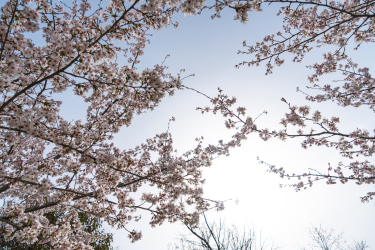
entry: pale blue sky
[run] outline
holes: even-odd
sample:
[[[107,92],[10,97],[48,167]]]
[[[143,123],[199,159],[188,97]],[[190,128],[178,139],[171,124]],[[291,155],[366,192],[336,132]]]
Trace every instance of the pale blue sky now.
[[[285,143],[275,140],[263,142],[254,135],[239,149],[233,150],[230,157],[217,159],[212,167],[206,173],[207,183],[205,187],[206,196],[215,199],[240,199],[239,205],[228,201],[227,209],[218,214],[210,212],[209,217],[225,217],[229,224],[233,222],[238,226],[251,225],[285,249],[295,249],[308,244],[308,228],[311,224],[328,228],[334,228],[336,232],[344,232],[344,236],[348,241],[366,239],[371,246],[375,248],[374,203],[362,204],[359,198],[369,191],[373,191],[374,186],[358,186],[352,184],[328,186],[322,181],[307,190],[297,193],[291,188],[279,189],[279,184],[289,182],[266,172],[266,166],[257,164],[257,156],[270,163],[282,166],[291,172],[305,172],[309,167],[325,171],[329,162],[334,165],[343,160],[335,150],[322,148],[301,149],[299,139],[289,140]],[[239,103],[247,108],[250,115],[254,117],[266,109],[269,115],[259,118],[259,124],[273,129],[280,128],[279,121],[288,109],[280,100],[282,96],[295,105],[307,104],[322,111],[324,116],[339,116],[342,120],[340,127],[345,133],[358,127],[372,129],[373,125],[372,112],[366,109],[342,108],[333,103],[313,104],[305,102],[303,94],[296,93],[296,86],[302,88],[308,84],[307,75],[312,73],[305,66],[322,60],[322,52],[331,48],[315,49],[301,64],[293,63],[287,60],[284,66],[275,69],[273,75],[265,76],[265,67],[243,67],[235,70],[234,65],[243,60],[250,60],[250,56],[237,55],[237,51],[242,48],[242,41],[247,40],[249,44],[259,41],[266,35],[275,33],[282,28],[282,18],[275,16],[277,8],[273,7],[262,13],[250,13],[249,25],[245,25],[233,20],[234,12],[224,12],[221,19],[211,20],[209,13],[204,13],[200,16],[189,16],[177,15],[175,20],[180,21],[180,26],[177,30],[170,27],[154,33],[138,68],[150,67],[162,61],[167,54],[172,55],[166,61],[171,73],[176,73],[182,68],[186,68],[186,75],[195,73],[195,77],[187,78],[183,84],[197,89],[211,96],[217,95],[217,87],[223,88],[228,95],[237,97]],[[221,138],[229,139],[231,133],[224,128],[222,117],[209,115],[202,116],[194,108],[209,105],[208,100],[194,92],[185,90],[177,93],[174,97],[166,98],[159,108],[152,112],[135,118],[131,127],[122,130],[114,140],[118,144],[123,144],[125,149],[140,143],[145,139],[165,130],[170,117],[175,116],[177,121],[170,125],[176,147],[181,153],[195,145],[194,138],[203,135],[207,143],[214,143]],[[172,242],[178,230],[182,230],[181,225],[167,225],[149,230],[146,218],[143,222],[133,225],[138,229],[143,229],[144,239],[134,244],[128,243],[124,234],[116,233],[115,245],[122,245],[126,249],[166,249],[166,245]],[[375,50],[370,46],[365,47],[354,55],[362,65],[373,66],[373,59],[366,56]],[[334,79],[340,79],[340,74],[321,78],[329,83]]]

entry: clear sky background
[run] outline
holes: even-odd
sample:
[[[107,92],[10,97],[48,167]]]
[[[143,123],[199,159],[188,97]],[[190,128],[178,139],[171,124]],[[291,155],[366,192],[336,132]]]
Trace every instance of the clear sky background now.
[[[296,249],[300,246],[307,246],[309,241],[308,227],[312,225],[335,229],[337,233],[344,232],[344,237],[347,241],[366,239],[371,248],[375,250],[375,201],[365,204],[360,202],[360,197],[370,191],[374,191],[374,185],[358,186],[353,183],[328,186],[322,181],[315,183],[312,188],[297,193],[291,188],[279,188],[280,183],[293,183],[267,172],[267,166],[258,164],[257,157],[269,163],[284,167],[288,172],[304,173],[310,168],[326,171],[329,162],[334,166],[340,161],[347,162],[336,150],[320,147],[316,147],[305,150],[300,146],[301,139],[290,139],[285,142],[273,139],[265,143],[254,134],[239,148],[232,150],[230,157],[221,157],[215,160],[213,166],[205,171],[206,183],[204,188],[206,197],[220,200],[239,199],[238,205],[233,201],[226,202],[226,208],[222,213],[211,212],[206,215],[211,219],[225,218],[228,224],[234,224],[240,228],[247,226],[252,227],[264,237],[271,239],[283,249]],[[199,16],[184,16],[180,14],[174,17],[181,24],[177,30],[172,27],[152,33],[151,44],[147,46],[138,68],[143,69],[161,63],[166,55],[171,55],[165,62],[172,74],[177,74],[181,68],[186,69],[185,75],[196,74],[184,80],[184,85],[194,88],[210,96],[216,96],[218,86],[230,96],[236,96],[239,104],[246,107],[250,116],[257,117],[264,109],[269,112],[257,120],[258,126],[272,129],[281,129],[280,120],[287,111],[287,105],[279,100],[283,98],[296,105],[308,104],[313,110],[319,109],[325,117],[337,116],[341,118],[340,129],[344,132],[350,132],[358,128],[366,128],[372,131],[374,123],[373,112],[368,109],[342,108],[333,103],[309,104],[302,94],[296,92],[296,87],[303,89],[308,83],[307,76],[312,73],[306,66],[322,60],[322,53],[333,48],[327,47],[313,50],[302,63],[292,63],[289,54],[285,55],[286,63],[281,67],[275,68],[273,75],[265,76],[265,66],[235,69],[234,65],[245,60],[252,60],[251,55],[238,55],[237,51],[242,48],[242,41],[247,40],[249,45],[262,40],[265,35],[273,34],[282,29],[282,17],[276,17],[278,6],[269,6],[261,13],[250,13],[248,25],[244,25],[237,21],[233,21],[234,11],[223,11],[221,19],[210,20],[211,11],[207,11]],[[122,129],[114,140],[115,145],[123,149],[132,148],[158,133],[166,132],[168,125],[168,121],[173,115],[177,120],[170,125],[176,148],[180,154],[196,146],[195,138],[204,136],[205,142],[214,144],[220,139],[229,140],[234,131],[226,130],[223,117],[208,114],[203,116],[194,109],[210,105],[208,99],[192,91],[186,90],[176,92],[175,96],[165,98],[159,107],[153,111],[136,117],[130,127]],[[178,223],[171,225],[167,223],[160,227],[152,228],[147,223],[149,215],[144,213],[141,222],[131,224],[129,228],[142,229],[144,238],[140,241],[131,245],[124,230],[109,230],[115,233],[114,245],[122,249],[167,249],[167,244],[172,243],[179,232],[183,232],[183,226]],[[69,120],[84,119],[86,113],[85,106],[81,99],[68,93],[56,97],[64,101],[61,112]],[[349,53],[361,66],[374,66],[374,59],[374,47],[363,45],[359,52]],[[321,79],[329,83],[335,79],[340,79],[342,75],[331,75]]]
[[[285,142],[274,139],[265,143],[254,134],[240,148],[232,150],[230,157],[219,157],[205,173],[207,181],[205,188],[206,197],[224,200],[239,199],[238,206],[232,201],[226,202],[226,209],[221,213],[213,212],[207,214],[210,219],[225,218],[228,224],[233,223],[239,227],[250,226],[285,249],[296,249],[309,243],[308,227],[312,225],[335,229],[337,233],[344,232],[344,236],[348,241],[364,239],[375,249],[374,202],[362,204],[359,197],[370,191],[374,191],[374,186],[359,186],[351,184],[327,186],[322,180],[311,188],[297,193],[291,188],[279,189],[279,184],[288,182],[271,173],[267,173],[267,167],[257,163],[257,156],[267,162],[281,166],[292,172],[305,172],[309,167],[325,171],[329,162],[334,166],[340,161],[348,162],[341,158],[336,150],[324,148],[311,148],[305,151],[300,145],[301,139],[291,139]],[[306,76],[312,73],[306,66],[322,60],[322,53],[333,48],[314,49],[302,63],[293,63],[288,59],[283,67],[275,68],[273,75],[265,76],[265,67],[244,67],[237,69],[233,66],[243,60],[251,60],[251,55],[237,55],[237,51],[242,48],[242,41],[247,40],[249,44],[253,44],[269,34],[273,34],[282,29],[282,17],[276,17],[278,6],[271,6],[262,13],[250,13],[249,23],[245,25],[233,20],[234,11],[223,11],[221,19],[211,20],[209,10],[200,16],[189,16],[185,17],[181,14],[174,18],[181,24],[177,30],[171,27],[152,33],[151,42],[141,59],[140,69],[160,63],[167,54],[171,55],[165,62],[171,73],[176,73],[182,68],[186,69],[186,75],[194,73],[195,77],[185,79],[184,84],[212,96],[216,96],[218,87],[222,88],[229,96],[236,96],[239,104],[247,107],[249,115],[255,117],[264,110],[268,110],[268,115],[259,117],[258,124],[273,129],[281,129],[280,121],[288,107],[279,100],[283,97],[296,105],[308,104],[314,109],[319,109],[325,117],[338,116],[342,119],[340,129],[346,133],[358,127],[372,129],[374,124],[373,112],[365,109],[342,108],[333,103],[312,104],[307,102],[302,94],[295,91],[297,86],[302,89],[309,84]],[[232,132],[225,128],[222,116],[202,115],[194,108],[209,105],[209,100],[189,90],[184,90],[165,100],[156,110],[137,117],[129,128],[125,128],[114,138],[115,144],[128,148],[141,143],[144,139],[166,130],[169,117],[176,116],[176,122],[172,123],[170,128],[175,142],[175,146],[181,153],[195,146],[194,138],[204,135],[206,143],[215,143],[220,138],[229,139]],[[115,246],[121,246],[125,249],[166,249],[167,243],[172,243],[178,232],[184,232],[181,224],[167,225],[151,229],[147,223],[148,214],[144,214],[144,222],[134,223],[134,227],[143,230],[144,238],[139,242],[132,244],[125,239],[125,233],[120,231],[115,233]],[[373,66],[373,58],[367,57],[375,51],[370,45],[362,48],[359,52],[349,54],[363,66]],[[333,75],[321,79],[330,83],[334,79],[340,79],[342,75]],[[289,54],[285,57],[291,59]]]

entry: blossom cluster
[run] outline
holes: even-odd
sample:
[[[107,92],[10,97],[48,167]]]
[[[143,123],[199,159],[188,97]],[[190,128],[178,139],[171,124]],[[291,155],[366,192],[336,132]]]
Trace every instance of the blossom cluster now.
[[[278,131],[265,128],[259,128],[255,123],[256,119],[247,116],[245,107],[240,107],[234,108],[237,98],[228,96],[220,89],[217,97],[211,98],[212,107],[198,108],[203,113],[211,112],[214,114],[221,113],[226,119],[225,124],[228,129],[234,129],[238,132],[232,136],[233,139],[227,143],[219,144],[217,147],[211,146],[217,150],[220,149],[229,154],[229,147],[241,146],[241,141],[246,140],[248,135],[252,133],[258,134],[260,138],[266,141],[272,138],[276,138],[284,141],[288,138],[303,138],[301,145],[304,149],[314,146],[322,146],[334,148],[340,151],[341,156],[351,159],[361,156],[366,157],[372,157],[375,152],[375,137],[370,134],[367,130],[361,129],[357,129],[350,133],[343,133],[339,131],[338,124],[340,120],[338,117],[324,118],[320,111],[311,112],[310,106],[293,106],[283,98],[281,101],[287,104],[290,112],[285,114],[285,118],[281,119],[281,123],[285,128]],[[322,173],[314,169],[302,174],[290,174],[282,167],[278,168],[274,165],[270,164],[258,159],[260,164],[264,164],[268,166],[268,171],[277,174],[282,178],[298,178],[299,182],[294,184],[284,185],[294,187],[296,191],[312,186],[313,182],[324,179],[329,184],[334,184],[338,181],[345,184],[349,181],[354,181],[358,185],[375,183],[375,168],[374,164],[367,160],[363,161],[356,160],[347,165],[340,162],[336,168],[329,166],[327,173]],[[375,192],[368,192],[365,196],[361,197],[362,202],[367,202],[375,197]],[[288,132],[288,125],[300,127],[295,134]],[[306,131],[307,123],[312,124],[312,127]],[[301,178],[306,178],[305,182]]]

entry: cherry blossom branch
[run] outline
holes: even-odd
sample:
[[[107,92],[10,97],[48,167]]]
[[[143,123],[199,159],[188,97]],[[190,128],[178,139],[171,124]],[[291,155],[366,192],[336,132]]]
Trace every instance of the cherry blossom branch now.
[[[359,14],[354,14],[351,12],[344,9],[337,8],[331,5],[322,3],[317,1],[316,2],[309,0],[311,1],[307,1],[289,0],[265,0],[261,2],[268,3],[286,3],[295,4],[295,3],[303,5],[314,5],[331,9],[350,15],[353,17],[375,17],[375,14],[369,15],[370,14],[365,14],[357,15]],[[369,3],[369,5],[365,6],[366,7],[375,4],[373,3]],[[238,9],[238,7],[233,7],[229,6],[229,7],[234,9]],[[352,11],[355,12],[359,10],[357,9],[355,10]],[[360,7],[360,8],[364,8],[364,7]]]
[[[77,56],[66,65],[62,68],[47,76],[43,78],[32,83],[20,91],[15,94],[9,99],[0,106],[0,112],[2,112],[7,105],[12,102],[19,96],[25,93],[26,91],[42,82],[43,82],[63,72],[67,69],[77,61],[81,56],[79,53]],[[107,34],[121,21],[130,10],[134,8],[134,6],[141,0],[135,0],[133,4],[126,10],[124,11],[123,15],[119,19],[115,21],[113,25],[102,34],[91,44],[87,47],[89,48],[96,44],[97,43]],[[44,73],[43,71],[42,74]]]
[[[18,230],[23,230],[23,228],[12,222],[8,220],[1,217],[0,216],[0,221],[4,222],[5,223],[10,225]],[[48,243],[43,243],[43,245],[47,245],[49,247],[53,249],[53,246]],[[43,240],[43,238],[42,237],[38,235],[37,237],[39,240]]]
[[[2,60],[3,56],[4,49],[5,47],[5,42],[7,41],[11,28],[11,24],[12,26],[15,16],[15,12],[16,14],[18,4],[18,0],[16,0],[12,14],[12,16],[9,24],[8,25],[7,31],[6,33],[0,49],[0,60]]]

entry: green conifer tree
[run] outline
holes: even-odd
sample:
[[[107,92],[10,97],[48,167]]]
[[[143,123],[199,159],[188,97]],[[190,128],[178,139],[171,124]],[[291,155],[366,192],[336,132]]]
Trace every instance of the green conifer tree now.
[[[105,233],[104,229],[102,229],[103,225],[103,221],[96,217],[88,217],[84,212],[78,212],[79,219],[83,226],[85,231],[89,233],[97,233],[101,235],[98,241],[90,244],[94,250],[111,250],[114,248],[110,245],[113,241],[113,234],[109,233]],[[10,241],[6,241],[4,237],[4,232],[5,230],[4,225],[0,225],[0,249],[7,250],[49,250],[53,249],[50,246],[36,242],[32,244],[22,243],[14,239]],[[53,224],[58,224],[59,218],[63,215],[56,212],[51,212],[43,215]]]

